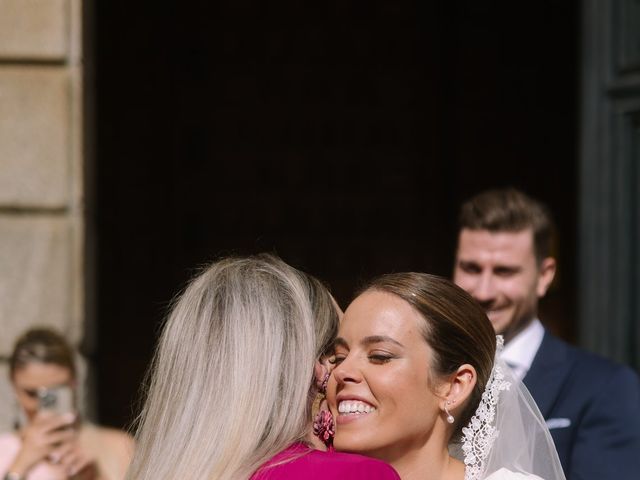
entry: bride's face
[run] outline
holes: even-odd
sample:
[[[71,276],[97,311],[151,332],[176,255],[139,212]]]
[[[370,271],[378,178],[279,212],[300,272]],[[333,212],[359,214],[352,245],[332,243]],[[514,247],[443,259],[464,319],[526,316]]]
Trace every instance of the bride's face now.
[[[357,452],[389,461],[399,454],[424,445],[430,437],[440,412],[441,399],[434,392],[434,379],[430,377],[429,368],[432,352],[423,338],[420,327],[424,320],[419,313],[401,298],[386,292],[368,291],[356,298],[346,311],[336,341],[336,366],[329,381],[328,394],[329,405],[336,421],[335,447],[339,450]]]

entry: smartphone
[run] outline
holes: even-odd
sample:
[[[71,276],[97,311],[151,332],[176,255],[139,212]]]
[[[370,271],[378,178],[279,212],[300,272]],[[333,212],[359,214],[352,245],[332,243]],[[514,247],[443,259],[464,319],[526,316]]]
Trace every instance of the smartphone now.
[[[74,397],[73,390],[68,386],[57,386],[59,387],[47,388],[42,388],[38,390],[38,394],[39,410],[44,410],[58,414],[72,413],[75,412]]]

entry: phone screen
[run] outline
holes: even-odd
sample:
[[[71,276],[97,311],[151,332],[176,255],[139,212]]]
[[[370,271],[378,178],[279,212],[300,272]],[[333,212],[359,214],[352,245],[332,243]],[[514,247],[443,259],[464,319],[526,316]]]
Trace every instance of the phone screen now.
[[[73,390],[68,386],[58,386],[60,387],[48,388],[43,388],[38,390],[39,410],[45,410],[59,414],[72,413],[75,411],[74,405]]]

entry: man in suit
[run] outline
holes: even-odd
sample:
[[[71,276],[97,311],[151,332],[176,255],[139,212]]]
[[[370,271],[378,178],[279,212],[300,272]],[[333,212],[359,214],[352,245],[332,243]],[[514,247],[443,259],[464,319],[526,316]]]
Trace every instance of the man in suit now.
[[[555,275],[556,261],[551,255],[552,222],[544,206],[516,189],[485,191],[466,202],[460,210],[458,244],[454,269],[454,282],[470,293],[485,309],[497,333],[504,335],[505,345],[502,357],[529,389],[547,422],[568,480],[619,480],[640,478],[640,379],[634,371],[569,345],[551,334],[542,326],[537,314],[538,302],[546,293]]]

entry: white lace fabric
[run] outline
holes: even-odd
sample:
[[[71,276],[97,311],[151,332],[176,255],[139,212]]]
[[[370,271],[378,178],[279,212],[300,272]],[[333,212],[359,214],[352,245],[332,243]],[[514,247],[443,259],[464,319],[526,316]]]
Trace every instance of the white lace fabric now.
[[[501,366],[496,363],[492,371],[479,405],[474,415],[467,426],[462,429],[462,450],[464,455],[465,471],[465,480],[473,480],[480,479],[484,469],[484,465],[495,440],[500,433],[494,425],[496,409],[501,391],[510,389],[511,383],[505,380],[505,376]],[[497,339],[496,359],[498,358],[504,344],[501,334]]]
[[[497,336],[497,346],[494,366],[480,403],[469,424],[462,429],[462,443],[451,448],[452,453],[465,463],[465,480],[531,479],[552,480],[566,480],[552,440],[541,413],[524,385],[514,377],[513,373],[500,358],[503,342],[502,336]]]

